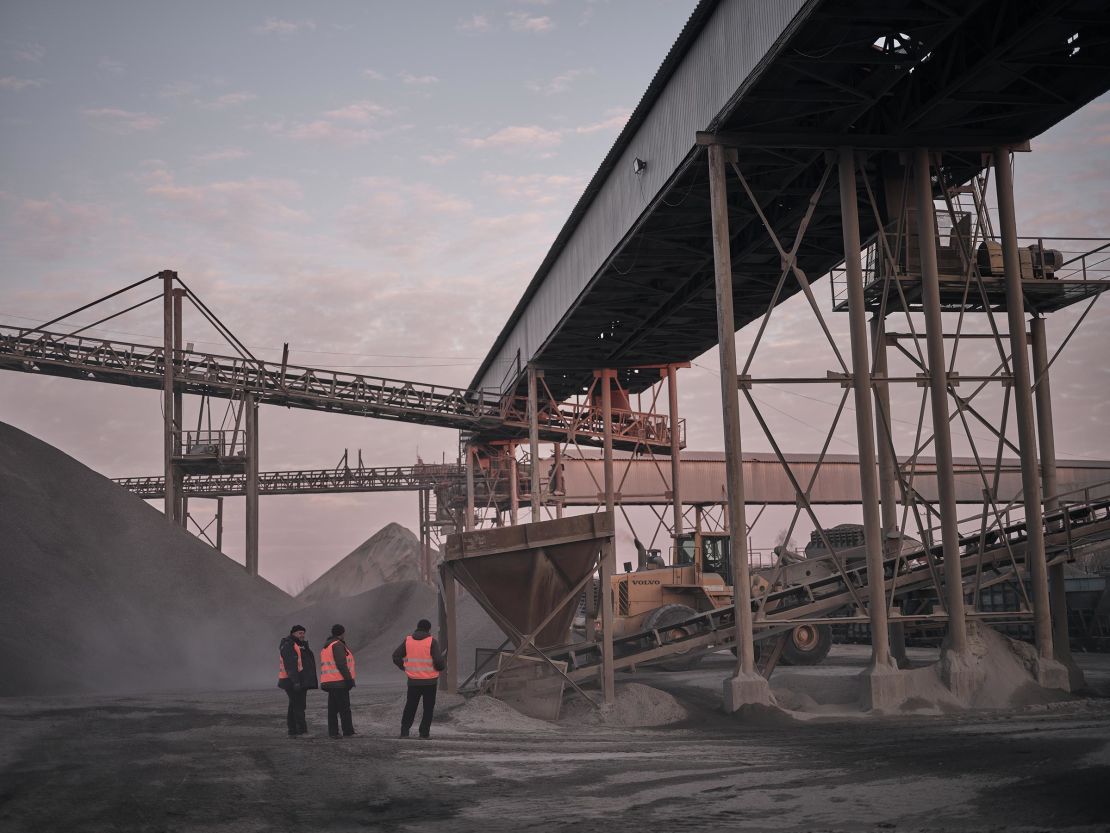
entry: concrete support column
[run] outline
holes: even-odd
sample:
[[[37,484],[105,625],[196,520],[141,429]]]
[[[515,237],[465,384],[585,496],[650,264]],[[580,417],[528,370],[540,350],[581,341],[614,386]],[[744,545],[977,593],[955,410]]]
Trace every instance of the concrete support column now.
[[[515,455],[515,444],[511,443],[506,446],[509,464],[509,484],[510,502],[509,506],[510,520],[510,525],[514,526],[519,523],[518,511],[519,501],[519,487],[518,480],[517,463]]]
[[[553,492],[562,492],[562,444],[558,442],[554,443],[553,458],[552,487]],[[556,517],[560,520],[563,516],[563,499],[560,497],[556,503]]]
[[[176,287],[173,291],[173,325],[174,347],[173,359],[175,376],[182,363],[183,333],[183,300],[186,290]],[[174,445],[174,456],[180,458],[183,453],[183,431],[184,419],[183,394],[181,390],[175,387],[173,399]],[[174,508],[174,521],[187,529],[188,500],[184,492],[184,473],[180,467],[174,464],[174,491],[177,498],[177,504]]]
[[[1030,323],[1033,371],[1037,386],[1035,393],[1044,510],[1052,511],[1061,507],[1057,496],[1059,489],[1057,476],[1048,352],[1044,318],[1036,315]],[[1082,671],[1075,663],[1071,655],[1064,564],[1060,563],[1048,567],[1052,617],[1054,658],[1068,669],[1072,691],[1085,687],[1085,679]]]
[[[667,366],[666,371],[668,390],[668,414],[671,430],[671,478],[673,521],[673,534],[676,538],[683,533],[683,516],[681,492],[681,438],[679,428],[678,394],[677,383],[677,367],[672,364]]]
[[[895,704],[900,697],[897,669],[890,656],[887,629],[888,622],[883,560],[883,541],[879,502],[880,496],[872,409],[870,355],[863,282],[854,150],[843,146],[838,152],[839,185],[849,314],[853,388],[856,424],[869,596],[868,608],[872,647],[872,662],[867,673],[871,708],[884,708]]]
[[[464,530],[469,531],[474,530],[475,520],[475,473],[474,469],[476,464],[474,447],[468,444],[465,449],[466,461],[466,516],[464,520]]]
[[[1013,182],[1008,148],[996,148],[994,154],[996,195],[1006,284],[1007,312],[1011,354],[1013,391],[1017,421],[1027,539],[1025,547],[1027,568],[1032,582],[1034,609],[1034,625],[1040,664],[1041,684],[1052,687],[1067,688],[1066,669],[1054,662],[1051,616],[1045,550],[1033,398],[1031,387],[1025,313],[1013,194]]]
[[[614,617],[612,593],[612,579],[616,567],[615,536],[606,543],[599,570],[600,590],[600,609],[602,624],[602,688],[605,703],[612,703],[615,698],[615,685],[613,663],[613,635]],[[604,370],[599,372],[602,389],[603,455],[604,486],[606,509],[615,520],[615,481],[613,459],[612,384],[614,377],[613,371]]]
[[[541,520],[541,494],[539,448],[538,407],[538,379],[539,373],[533,365],[529,364],[528,369],[528,398],[529,442],[531,471],[530,478],[531,504],[531,522],[535,523]]]
[[[175,483],[173,459],[175,448],[174,425],[174,378],[173,355],[174,346],[173,335],[173,284],[177,273],[164,270],[161,274],[163,281],[163,356],[164,361],[163,400],[164,478],[165,485],[164,506],[165,517],[172,523],[176,522],[178,503]]]
[[[246,413],[247,470],[246,475],[246,517],[245,522],[246,534],[245,566],[249,575],[257,576],[259,571],[259,471],[258,404],[253,393],[248,392],[243,400]]]
[[[967,653],[967,634],[960,562],[960,551],[947,389],[947,372],[940,301],[933,194],[930,177],[930,161],[927,149],[919,148],[914,151],[914,185],[917,214],[916,228],[920,255],[923,311],[925,319],[930,397],[936,459],[945,583],[945,605],[948,616],[948,650],[959,657]]]
[[[723,415],[730,536],[736,619],[737,666],[734,675],[724,681],[724,709],[733,713],[746,703],[772,704],[773,700],[767,680],[756,672],[752,628],[751,593],[747,538],[735,343],[735,330],[725,156],[725,148],[719,145],[709,145],[708,150],[709,175]]]
[[[898,517],[898,505],[899,485],[896,461],[889,436],[891,425],[891,407],[889,383],[882,381],[874,382],[876,430],[878,439],[878,455],[880,498],[884,559],[888,560],[896,557],[901,550],[902,540]],[[885,379],[888,375],[888,365],[885,335],[885,322],[876,315],[871,322],[871,334],[875,359],[873,368],[874,376]],[[900,668],[909,668],[909,663],[906,651],[904,625],[898,621],[891,621],[888,628],[891,656]]]

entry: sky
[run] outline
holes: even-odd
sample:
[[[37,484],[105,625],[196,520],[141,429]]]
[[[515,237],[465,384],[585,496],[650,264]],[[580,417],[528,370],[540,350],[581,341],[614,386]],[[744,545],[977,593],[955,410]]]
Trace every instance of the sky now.
[[[287,341],[292,363],[444,384],[466,385],[694,7],[693,0],[422,2],[62,3],[4,2],[0,16],[0,324],[30,326],[162,269],[173,269],[258,356],[278,360]],[[0,419],[43,439],[109,477],[161,473],[160,398],[157,392],[9,373],[0,375]],[[1109,237],[1110,99],[1105,96],[1033,143],[1034,152],[1017,158],[1018,213],[1024,235]],[[416,528],[416,494],[276,496],[262,500],[261,573],[282,587],[297,588],[318,575],[390,520]],[[457,455],[454,431],[264,407],[260,432],[261,469],[324,468],[359,448],[367,465],[403,465]],[[1110,444],[1102,425],[1109,386],[1110,315],[1098,304],[1053,368],[1059,456],[1110,460]],[[791,451],[818,451],[835,409],[837,394],[822,390],[765,389],[757,394]],[[720,393],[713,350],[680,375],[680,399],[692,450],[721,449]],[[772,374],[811,366],[821,351],[808,310],[794,302],[777,311],[756,367]],[[145,307],[94,331],[119,340],[160,341],[159,311]],[[228,500],[225,552],[242,559],[242,500]],[[227,351],[198,315],[186,313],[184,338],[202,349]],[[1058,347],[1080,313],[1074,308],[1049,319],[1049,343]],[[908,395],[898,414],[902,440],[911,439],[919,403]],[[853,453],[855,431],[847,421],[837,430],[830,452]],[[770,448],[747,414],[745,450]],[[755,536],[766,546],[785,523],[778,513]],[[990,360],[968,350],[961,358],[972,369]],[[845,316],[831,316],[834,334],[846,333]],[[203,523],[210,511],[202,500],[192,502]],[[738,335],[742,355],[752,334]],[[827,280],[814,290],[827,301]]]

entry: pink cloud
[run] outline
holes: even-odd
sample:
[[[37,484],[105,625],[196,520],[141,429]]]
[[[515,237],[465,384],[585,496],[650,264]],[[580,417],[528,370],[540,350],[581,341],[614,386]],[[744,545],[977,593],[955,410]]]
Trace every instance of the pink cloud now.
[[[254,28],[256,34],[284,36],[290,36],[303,31],[313,31],[317,27],[313,20],[292,21],[274,18],[268,18],[264,23]]]
[[[39,87],[47,83],[45,79],[39,78],[20,78],[12,76],[0,77],[0,89],[17,92],[21,92],[25,89]]]
[[[134,112],[116,108],[88,108],[81,110],[82,114],[88,117],[105,129],[122,134],[137,132],[147,132],[155,130],[165,122],[163,118],[145,113]]]
[[[559,145],[562,141],[562,133],[556,130],[552,130],[535,125],[505,127],[485,137],[464,140],[464,143],[473,148],[496,148],[519,147],[550,148]]]

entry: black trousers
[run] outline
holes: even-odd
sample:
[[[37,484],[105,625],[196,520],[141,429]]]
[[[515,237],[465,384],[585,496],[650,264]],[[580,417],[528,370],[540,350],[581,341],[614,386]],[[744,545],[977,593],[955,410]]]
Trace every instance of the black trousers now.
[[[410,685],[408,689],[407,698],[402,717],[401,734],[408,734],[414,720],[418,704],[423,701],[421,721],[419,725],[419,734],[423,737],[429,736],[436,700],[437,684],[428,685]]]
[[[289,735],[305,734],[307,730],[306,719],[306,705],[307,689],[296,690],[289,688],[285,690],[289,699],[287,715],[287,724]]]
[[[335,737],[339,735],[340,721],[343,735],[348,736],[355,733],[352,722],[349,689],[343,688],[341,689],[328,689],[328,709],[327,714],[329,735]]]

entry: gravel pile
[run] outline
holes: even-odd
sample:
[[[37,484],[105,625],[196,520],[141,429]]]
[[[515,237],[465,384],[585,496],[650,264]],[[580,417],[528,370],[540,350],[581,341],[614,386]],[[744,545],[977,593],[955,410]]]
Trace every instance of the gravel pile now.
[[[420,544],[416,534],[397,523],[390,523],[372,536],[313,582],[296,597],[304,605],[360,594],[384,584],[418,580],[420,573]],[[438,554],[433,552],[433,562],[438,559]]]
[[[10,672],[0,676],[0,696],[35,693],[142,691],[188,688],[245,688],[275,684],[277,639],[272,622],[295,604],[289,596],[263,579],[249,577],[240,565],[169,523],[159,511],[53,447],[0,422],[0,626],[5,636]]]

